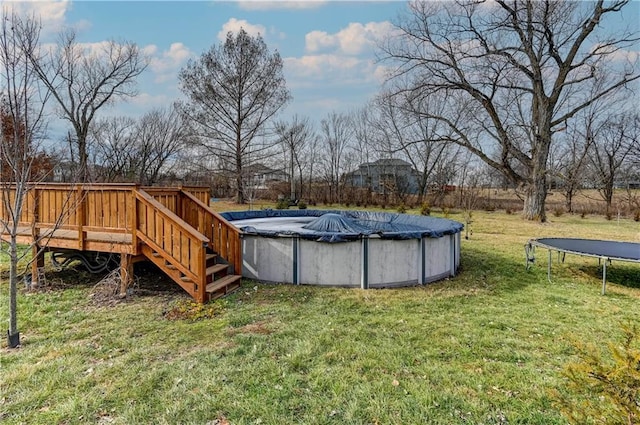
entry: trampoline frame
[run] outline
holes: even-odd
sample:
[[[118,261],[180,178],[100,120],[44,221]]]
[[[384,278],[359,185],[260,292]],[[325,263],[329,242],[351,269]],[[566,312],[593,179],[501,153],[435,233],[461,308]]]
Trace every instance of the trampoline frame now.
[[[557,251],[559,260],[563,262],[566,254],[571,254],[593,258],[597,258],[603,267],[602,278],[602,289],[601,294],[605,296],[606,290],[606,279],[607,261],[610,265],[612,260],[630,262],[640,263],[640,259],[627,258],[623,258],[570,250],[565,248],[561,248],[541,242],[537,239],[530,239],[525,245],[526,268],[528,271],[530,267],[535,261],[535,248],[538,247],[548,250],[548,256],[547,273],[548,281],[552,284],[551,277],[552,251]],[[585,241],[600,241],[596,240],[570,238],[539,238],[542,239],[573,239]],[[607,242],[619,242],[621,241],[604,241]],[[628,243],[630,242],[620,242],[622,243]]]

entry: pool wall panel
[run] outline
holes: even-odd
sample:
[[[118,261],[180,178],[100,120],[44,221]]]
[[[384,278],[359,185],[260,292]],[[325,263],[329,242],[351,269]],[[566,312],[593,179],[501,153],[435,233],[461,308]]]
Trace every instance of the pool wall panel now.
[[[424,254],[425,268],[425,283],[431,282],[450,276],[451,272],[451,238],[448,236],[440,238],[425,238],[425,250]]]
[[[403,240],[395,240],[373,239],[369,239],[369,287],[388,287],[414,285],[419,283],[419,270],[420,252],[419,240],[415,239]]]
[[[245,235],[242,240],[243,252],[243,276],[253,279],[266,282],[281,282],[290,283],[294,282],[293,267],[294,260],[293,255],[293,238],[268,238],[257,236],[249,236]]]
[[[299,240],[299,263],[300,283],[330,286],[360,287],[361,278],[361,242],[357,241],[334,244],[303,240]]]

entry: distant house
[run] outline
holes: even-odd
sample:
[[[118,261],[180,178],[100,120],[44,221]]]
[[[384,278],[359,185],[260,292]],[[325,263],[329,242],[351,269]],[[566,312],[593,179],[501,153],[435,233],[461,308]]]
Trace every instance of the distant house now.
[[[243,175],[243,182],[246,189],[262,190],[267,189],[270,183],[284,182],[289,181],[289,174],[284,172],[281,170],[276,170],[259,163],[256,163],[244,168]]]
[[[52,176],[51,180],[54,182],[71,182],[77,180],[77,165],[71,162],[67,161],[60,161],[55,164],[52,171]]]
[[[350,172],[345,175],[346,183],[355,187],[369,187],[372,192],[379,193],[396,193],[417,194],[419,190],[419,183],[421,175],[418,171],[414,170],[410,163],[400,159],[380,159],[374,162],[361,164],[357,170]]]

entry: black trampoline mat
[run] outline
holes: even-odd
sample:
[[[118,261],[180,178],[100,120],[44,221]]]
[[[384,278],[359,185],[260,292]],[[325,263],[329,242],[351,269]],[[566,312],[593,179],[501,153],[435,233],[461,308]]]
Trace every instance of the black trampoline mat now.
[[[539,244],[562,251],[601,257],[631,261],[640,261],[640,243],[616,241],[592,240],[586,239],[564,238],[540,238],[536,240]]]

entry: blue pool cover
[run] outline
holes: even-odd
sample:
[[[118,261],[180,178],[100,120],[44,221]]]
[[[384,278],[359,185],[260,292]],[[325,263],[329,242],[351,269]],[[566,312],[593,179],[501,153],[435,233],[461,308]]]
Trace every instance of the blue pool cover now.
[[[463,224],[449,219],[393,213],[360,211],[312,210],[261,210],[255,211],[226,212],[221,214],[226,219],[230,221],[245,233],[270,237],[285,236],[298,236],[302,238],[324,242],[341,242],[358,239],[364,236],[376,235],[384,239],[419,239],[423,237],[437,238],[442,236],[462,232]]]

